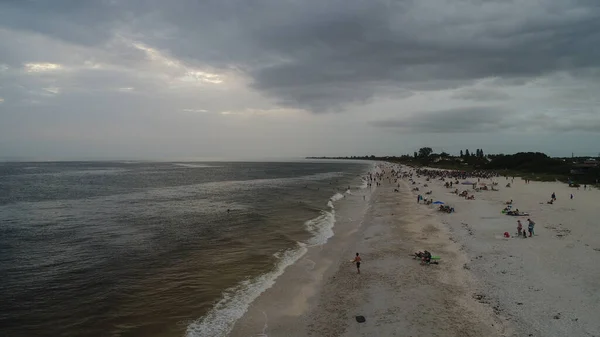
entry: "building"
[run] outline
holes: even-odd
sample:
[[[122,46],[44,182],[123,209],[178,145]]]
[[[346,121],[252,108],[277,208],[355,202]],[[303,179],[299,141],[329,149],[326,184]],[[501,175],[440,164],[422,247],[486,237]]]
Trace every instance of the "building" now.
[[[592,158],[588,159],[583,162],[579,163],[574,163],[571,170],[571,174],[583,174],[590,173],[588,172],[599,167],[599,162],[596,160]]]

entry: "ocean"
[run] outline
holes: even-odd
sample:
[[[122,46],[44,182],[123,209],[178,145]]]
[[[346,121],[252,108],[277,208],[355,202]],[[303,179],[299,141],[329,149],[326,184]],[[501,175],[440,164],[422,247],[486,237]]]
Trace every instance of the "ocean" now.
[[[0,324],[4,336],[189,336],[224,336],[257,296],[273,284],[286,267],[300,258],[309,246],[323,244],[331,235],[335,220],[335,202],[343,197],[349,186],[351,191],[365,187],[362,177],[372,166],[366,162],[304,162],[277,163],[237,162],[223,163],[78,162],[0,163]]]

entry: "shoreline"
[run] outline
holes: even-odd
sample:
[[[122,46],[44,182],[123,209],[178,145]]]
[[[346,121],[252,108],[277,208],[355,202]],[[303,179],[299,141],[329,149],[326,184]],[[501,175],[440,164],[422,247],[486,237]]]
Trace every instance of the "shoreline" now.
[[[288,266],[283,274],[279,276],[274,284],[263,292],[256,300],[252,302],[244,315],[236,321],[229,336],[304,336],[308,334],[306,318],[306,313],[317,304],[325,280],[329,279],[336,268],[344,259],[343,254],[352,239],[362,224],[362,218],[369,203],[371,192],[377,190],[376,186],[371,189],[363,185],[353,190],[342,199],[337,196],[332,197],[332,204],[335,215],[335,223],[332,229],[333,235],[324,243],[319,243],[307,246],[307,251],[300,259]]]
[[[299,224],[298,232],[304,230],[308,235],[304,238],[298,238],[294,246],[273,255],[277,260],[271,270],[252,278],[248,277],[237,285],[222,292],[222,298],[213,305],[210,311],[198,319],[188,323],[185,332],[185,336],[215,336],[236,335],[237,326],[243,326],[242,331],[253,330],[256,334],[260,334],[267,322],[277,316],[278,312],[272,313],[268,310],[257,309],[264,300],[269,298],[271,293],[276,293],[275,298],[282,298],[285,294],[278,292],[282,284],[295,287],[297,293],[303,294],[289,301],[300,304],[294,308],[290,307],[279,307],[292,316],[294,311],[304,310],[300,307],[308,304],[299,303],[304,299],[309,297],[312,290],[321,280],[314,280],[333,262],[328,259],[321,259],[318,255],[328,241],[334,240],[334,231],[336,227],[343,226],[347,221],[340,221],[340,216],[336,214],[342,206],[360,199],[362,205],[366,203],[362,196],[367,191],[365,182],[362,178],[375,167],[372,162],[370,166],[365,166],[354,176],[347,180],[348,186],[353,186],[351,190],[344,189],[340,190],[330,185],[333,191],[325,203],[315,210],[321,210],[319,214]],[[305,277],[302,281],[297,277],[290,281],[286,281],[290,274]],[[358,219],[359,213],[353,213]],[[310,275],[305,272],[310,270]],[[341,216],[346,217],[345,212]]]

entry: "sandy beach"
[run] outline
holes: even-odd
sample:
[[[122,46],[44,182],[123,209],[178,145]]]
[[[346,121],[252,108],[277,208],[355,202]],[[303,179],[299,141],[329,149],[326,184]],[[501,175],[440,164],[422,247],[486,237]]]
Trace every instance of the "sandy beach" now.
[[[571,188],[563,183],[533,182],[526,183],[520,178],[513,179],[500,178],[492,180],[499,182],[499,191],[488,191],[474,192],[476,200],[469,200],[450,194],[440,181],[428,182],[434,199],[444,201],[457,209],[455,214],[440,213],[442,220],[451,231],[451,238],[459,243],[468,260],[464,267],[469,269],[477,283],[473,291],[480,300],[493,308],[496,313],[507,320],[507,324],[516,336],[600,336],[600,324],[597,319],[597,313],[600,306],[600,270],[596,259],[600,256],[600,230],[597,225],[598,206],[600,202],[600,191]],[[526,229],[528,217],[535,222],[535,235],[531,238],[516,237],[518,219]],[[505,202],[512,199],[514,207],[531,215],[523,217],[514,217],[501,214]],[[553,192],[557,198],[555,204],[547,204]],[[502,237],[505,231],[510,233],[511,238]],[[505,187],[508,182],[512,182],[510,189]]]
[[[407,179],[398,179],[385,175],[380,186],[356,191],[336,205],[335,235],[324,245],[309,247],[305,256],[286,270],[273,286],[262,294],[236,324],[230,336],[553,336],[599,336],[600,331],[595,312],[600,308],[599,281],[600,272],[594,260],[600,255],[600,229],[594,225],[600,191],[577,190],[560,183],[526,183],[517,177],[508,189],[505,178],[495,178],[499,191],[472,191],[476,200],[466,200],[447,189],[442,181],[413,175],[415,185]],[[534,238],[503,237],[505,231],[515,236],[518,218],[527,226],[527,217],[512,217],[501,213],[505,201],[512,199],[516,208],[528,212],[536,224]],[[450,214],[439,212],[436,205],[417,204],[417,195],[432,190],[430,197],[454,207],[457,212]],[[439,265],[422,265],[409,254],[426,249],[442,257]],[[358,251],[363,260],[360,276],[350,261]],[[553,192],[558,196],[554,205],[546,204]],[[364,324],[356,321],[357,315],[366,317]],[[460,191],[473,187],[459,184]],[[481,183],[491,184],[491,180],[481,179]],[[387,174],[392,166],[385,164]],[[410,191],[419,186],[420,192]]]

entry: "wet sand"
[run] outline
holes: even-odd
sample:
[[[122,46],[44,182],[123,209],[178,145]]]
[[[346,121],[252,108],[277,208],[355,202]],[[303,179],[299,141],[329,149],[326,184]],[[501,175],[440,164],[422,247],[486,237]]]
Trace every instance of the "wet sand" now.
[[[244,316],[237,321],[230,336],[305,336],[310,334],[312,324],[308,315],[318,304],[323,296],[322,292],[324,283],[333,277],[340,265],[344,265],[351,268],[348,261],[349,244],[356,240],[357,234],[364,225],[364,216],[370,204],[371,193],[369,189],[356,190],[335,204],[336,220],[333,230],[335,234],[326,244],[307,247],[307,253],[299,261],[288,267],[283,275],[278,278],[275,284],[254,301]]]

